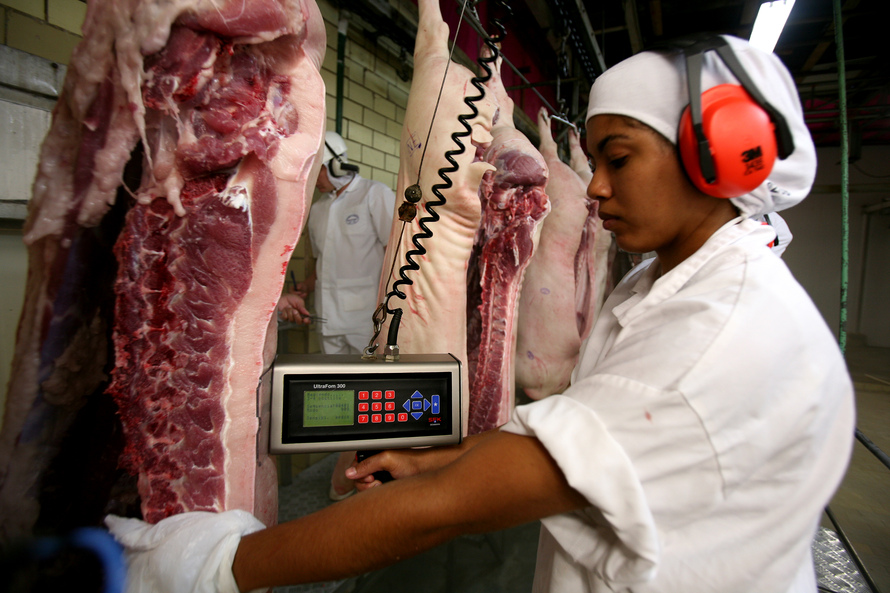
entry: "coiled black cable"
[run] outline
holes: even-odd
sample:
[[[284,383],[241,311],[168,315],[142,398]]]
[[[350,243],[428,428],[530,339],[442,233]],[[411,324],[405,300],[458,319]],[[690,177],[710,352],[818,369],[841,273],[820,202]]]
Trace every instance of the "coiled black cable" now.
[[[496,17],[491,20],[497,31],[495,35],[485,37],[484,42],[490,50],[490,56],[479,56],[477,62],[485,74],[471,78],[470,82],[478,90],[478,95],[464,97],[464,101],[470,111],[457,117],[464,130],[452,133],[451,137],[457,148],[446,151],[444,157],[451,165],[439,169],[437,173],[443,182],[432,186],[431,190],[437,200],[427,202],[426,207],[428,215],[418,221],[421,231],[413,235],[411,240],[415,248],[407,252],[405,258],[407,263],[398,270],[399,278],[393,285],[391,290],[386,296],[384,306],[387,313],[394,314],[402,309],[390,309],[389,302],[394,295],[405,301],[406,295],[399,287],[412,285],[414,281],[407,277],[408,271],[417,271],[420,267],[413,257],[427,254],[426,248],[421,244],[421,240],[430,238],[434,235],[426,223],[435,223],[441,218],[434,209],[448,203],[441,192],[452,187],[453,183],[448,175],[459,171],[459,166],[454,157],[462,154],[467,149],[461,139],[471,135],[472,129],[468,121],[478,116],[479,111],[475,104],[485,96],[484,84],[492,78],[491,64],[496,62],[500,56],[499,44],[506,36],[506,31],[500,18]],[[512,15],[512,11],[508,4],[502,0],[498,0],[495,4],[507,15]],[[397,323],[401,315],[392,321]]]

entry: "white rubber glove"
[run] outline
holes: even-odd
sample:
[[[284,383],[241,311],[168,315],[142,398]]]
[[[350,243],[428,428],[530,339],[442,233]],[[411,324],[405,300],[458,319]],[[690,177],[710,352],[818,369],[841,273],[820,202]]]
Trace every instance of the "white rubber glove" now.
[[[246,511],[234,510],[220,513],[202,512],[190,512],[171,516],[153,525],[140,520],[109,515],[104,520],[113,536],[124,548],[128,568],[126,593],[239,593],[232,571],[232,565],[241,537],[265,528],[261,522]]]

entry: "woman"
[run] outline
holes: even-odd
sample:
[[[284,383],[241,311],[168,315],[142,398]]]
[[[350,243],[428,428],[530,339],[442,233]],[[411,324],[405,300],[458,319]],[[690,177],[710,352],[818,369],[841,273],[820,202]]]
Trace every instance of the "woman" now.
[[[675,148],[680,112],[689,100],[681,54],[643,52],[608,71],[592,86],[586,138],[595,171],[587,191],[621,248],[631,252],[655,251],[657,257],[636,266],[612,292],[583,351],[567,391],[516,409],[513,420],[499,430],[472,437],[454,448],[382,453],[348,469],[347,478],[358,480],[366,492],[307,517],[243,536],[257,527],[235,520],[221,558],[204,565],[220,585],[248,590],[271,585],[338,578],[384,566],[460,535],[499,529],[542,518],[535,591],[815,591],[810,545],[822,511],[843,476],[853,440],[852,386],[840,352],[818,311],[778,257],[768,251],[775,232],[749,218],[796,204],[809,190],[815,171],[815,156],[791,78],[778,59],[731,37],[729,41],[746,69],[790,123],[795,152],[775,165],[768,181],[748,194],[727,199],[708,196],[691,184]],[[704,60],[704,88],[735,80],[710,54]],[[112,529],[128,545],[157,529],[135,524],[128,536],[120,523]],[[212,515],[193,518],[193,533],[225,519]],[[379,488],[371,473],[387,468],[397,480]],[[131,559],[131,575],[152,563],[150,552]],[[166,549],[178,545],[172,535]]]

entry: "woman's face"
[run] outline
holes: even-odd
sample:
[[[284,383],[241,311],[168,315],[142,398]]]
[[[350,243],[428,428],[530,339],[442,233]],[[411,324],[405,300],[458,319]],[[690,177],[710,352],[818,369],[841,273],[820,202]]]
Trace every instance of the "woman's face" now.
[[[656,252],[666,272],[697,250],[721,226],[737,215],[729,200],[707,196],[692,186],[681,167],[680,161],[673,146],[652,129],[631,118],[615,115],[597,115],[589,120],[587,126],[587,143],[594,174],[587,191],[589,197],[599,202],[599,213],[605,229],[613,233],[620,248],[632,253]]]

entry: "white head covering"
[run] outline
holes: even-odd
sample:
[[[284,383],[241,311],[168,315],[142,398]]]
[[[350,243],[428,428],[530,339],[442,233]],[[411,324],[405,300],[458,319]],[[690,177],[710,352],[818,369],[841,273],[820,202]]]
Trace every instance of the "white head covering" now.
[[[772,105],[785,116],[794,142],[794,152],[784,160],[777,159],[768,179],[752,192],[731,200],[744,216],[752,216],[787,209],[803,200],[811,189],[816,173],[816,157],[814,144],[804,121],[802,108],[795,84],[790,74],[777,56],[755,48],[740,38],[723,36],[756,86]],[[689,102],[685,58],[682,52],[657,52],[647,51],[634,55],[609,69],[596,79],[591,90],[587,119],[599,114],[625,115],[651,126],[676,146],[680,116]],[[740,84],[714,51],[703,55],[701,91],[725,83]]]

